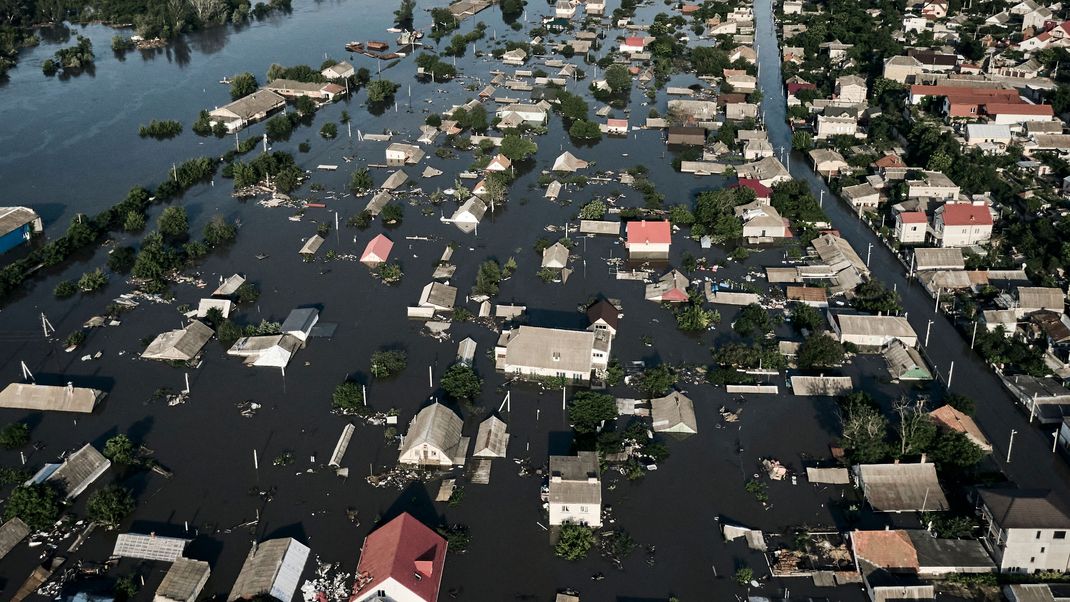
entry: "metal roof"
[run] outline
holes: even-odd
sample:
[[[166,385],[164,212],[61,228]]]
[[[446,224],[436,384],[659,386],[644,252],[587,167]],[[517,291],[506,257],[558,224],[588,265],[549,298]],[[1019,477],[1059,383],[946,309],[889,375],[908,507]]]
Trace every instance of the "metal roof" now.
[[[292,538],[272,539],[258,544],[254,544],[229,595],[226,600],[246,599],[268,593],[278,599],[288,601],[292,599],[309,553],[309,548]]]
[[[90,444],[86,444],[80,449],[71,454],[61,464],[47,464],[31,479],[31,483],[49,483],[54,485],[68,500],[76,497],[110,467],[111,461],[106,458]]]
[[[949,505],[940,486],[934,463],[918,463],[912,464],[900,463],[898,464],[864,464],[855,466],[854,469],[867,500],[874,510],[884,512],[915,511],[940,511],[947,510]]]
[[[172,562],[182,556],[189,539],[156,536],[155,534],[122,533],[118,536],[112,552],[112,556]]]
[[[75,387],[70,384],[66,386],[55,386],[20,383],[10,383],[0,394],[0,408],[21,409],[39,411],[59,411],[85,413],[91,413],[95,407],[106,395],[103,391],[89,388]]]
[[[19,207],[0,207],[0,236],[5,235],[21,227],[41,219],[34,211],[26,207],[17,206]]]
[[[495,416],[490,416],[480,424],[476,438],[475,450],[473,455],[477,457],[505,457],[509,438],[506,423]]]
[[[675,391],[661,398],[651,399],[652,427],[657,432],[667,432],[694,433],[698,432],[696,417],[692,400],[681,393]]]
[[[189,602],[195,600],[203,588],[210,574],[210,567],[207,562],[185,558],[177,558],[166,573],[155,594],[154,602]]]

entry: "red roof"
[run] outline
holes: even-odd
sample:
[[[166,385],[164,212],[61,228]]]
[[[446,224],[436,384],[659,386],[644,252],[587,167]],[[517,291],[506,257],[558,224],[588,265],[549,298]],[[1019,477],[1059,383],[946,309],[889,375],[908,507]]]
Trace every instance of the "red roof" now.
[[[671,231],[670,222],[666,221],[643,221],[632,221],[627,224],[627,238],[628,244],[671,244]]]
[[[698,11],[700,7],[699,5],[689,4],[691,5],[683,5],[681,8],[681,12],[685,14],[689,14]]]
[[[1044,104],[1040,105],[1022,104],[994,103],[989,103],[985,105],[985,113],[992,115],[1004,114],[1021,115],[1030,115],[1053,116],[1054,114],[1052,106]]]
[[[877,567],[889,569],[919,569],[919,562],[916,550],[906,531],[894,530],[876,530],[874,531],[853,531],[851,535],[854,553],[857,558],[865,559]]]
[[[628,127],[628,119],[607,119],[607,126],[614,127]]]
[[[641,37],[625,37],[625,45],[641,48],[645,46],[645,38]]]
[[[362,263],[369,260],[376,261],[386,261],[394,243],[383,234],[380,234],[369,241],[361,257]]]
[[[661,300],[667,302],[685,302],[689,300],[689,296],[685,289],[674,288],[667,291],[661,296]]]
[[[878,168],[884,168],[905,167],[906,165],[904,161],[896,154],[890,154],[882,157],[874,162],[874,165]]]
[[[815,84],[802,82],[793,82],[787,84],[786,88],[788,95],[793,95],[797,92],[801,90],[816,90],[817,88]]]
[[[920,211],[899,212],[898,217],[902,223],[914,224],[921,223],[927,223],[927,217],[925,213]]]
[[[750,189],[755,192],[756,197],[762,199],[771,197],[772,189],[764,185],[758,179],[744,178],[740,178],[737,183],[729,188],[737,188],[741,187]]]
[[[438,596],[444,565],[447,543],[443,538],[409,514],[404,513],[370,534],[365,540],[357,568],[357,577],[351,601],[366,592],[373,591],[381,584],[391,578],[419,598],[428,602],[435,602]]]
[[[942,218],[945,226],[993,225],[992,217],[987,207],[983,205],[975,205],[964,203],[953,203],[943,205]]]

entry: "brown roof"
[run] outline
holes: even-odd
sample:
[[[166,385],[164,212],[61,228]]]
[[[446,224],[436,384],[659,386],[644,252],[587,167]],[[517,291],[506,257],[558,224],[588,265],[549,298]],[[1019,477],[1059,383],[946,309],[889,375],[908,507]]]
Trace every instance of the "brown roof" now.
[[[871,564],[880,568],[893,569],[919,569],[919,564],[916,550],[906,531],[898,530],[859,531],[852,531],[851,538],[856,558],[866,560]]]
[[[811,302],[827,302],[827,297],[826,290],[821,287],[795,286],[786,286],[786,294],[788,299],[793,300]]]
[[[991,449],[992,448],[974,420],[968,415],[958,410],[950,405],[945,405],[930,412],[931,418],[939,425],[954,431],[962,432],[979,446],[983,448]]]
[[[592,324],[601,319],[614,329],[619,328],[619,316],[620,310],[607,300],[601,299],[588,307],[587,312],[587,317]]]

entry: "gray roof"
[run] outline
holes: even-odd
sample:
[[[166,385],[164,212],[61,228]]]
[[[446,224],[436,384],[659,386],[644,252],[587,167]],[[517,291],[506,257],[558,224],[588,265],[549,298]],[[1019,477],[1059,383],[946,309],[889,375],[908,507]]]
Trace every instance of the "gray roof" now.
[[[477,347],[476,343],[471,337],[467,337],[458,344],[457,360],[470,366],[474,360]]]
[[[234,274],[223,281],[220,285],[212,294],[214,296],[229,296],[235,294],[240,286],[246,282],[245,277],[238,274]]]
[[[978,489],[980,500],[988,510],[996,524],[1005,529],[1021,528],[1026,529],[1070,529],[1070,517],[1056,501],[1053,494],[1047,490],[989,489]]]
[[[85,413],[91,413],[95,407],[106,395],[103,391],[70,385],[64,386],[55,386],[19,383],[11,383],[0,392],[0,408],[21,409],[39,411],[59,411]]]
[[[219,108],[233,113],[242,119],[248,120],[261,113],[265,113],[285,104],[285,99],[280,95],[270,90],[264,89],[260,89],[246,96],[224,106]]]
[[[691,399],[681,393],[674,391],[667,396],[651,399],[652,412],[652,426],[656,432],[669,432],[698,433],[697,422],[694,409],[694,405]]]
[[[27,224],[32,223],[40,219],[37,213],[26,207],[0,207],[0,236],[5,235]]]
[[[557,242],[543,250],[541,267],[551,267],[555,268],[564,267],[567,263],[569,256],[569,249],[559,242]]]
[[[443,452],[450,457],[454,457],[461,440],[463,421],[456,413],[440,403],[435,403],[420,410],[413,419],[405,436],[399,454],[403,456],[419,444],[426,443]]]
[[[934,464],[930,463],[864,464],[855,466],[854,469],[867,500],[874,510],[884,512],[915,511],[940,511],[947,510],[949,506],[940,485]]]
[[[1062,312],[1064,307],[1066,296],[1064,292],[1059,288],[1049,287],[1018,287],[1019,307],[1025,309],[1047,309]]]
[[[383,184],[381,188],[388,190],[394,190],[406,182],[410,178],[404,171],[399,169],[390,175]]]
[[[110,467],[111,461],[106,458],[90,444],[86,444],[80,449],[71,454],[61,464],[46,464],[30,481],[34,483],[49,483],[53,485],[68,499],[72,499],[78,495]]]
[[[965,263],[964,257],[960,248],[916,248],[914,251],[914,258],[915,266],[918,271],[945,269],[965,269]]]
[[[861,274],[868,274],[869,270],[865,263],[858,255],[848,241],[840,237],[828,234],[815,238],[811,243],[812,247],[824,263],[833,267],[838,271],[846,267],[852,267]]]
[[[839,327],[840,332],[845,336],[853,335],[916,338],[917,334],[910,325],[907,319],[899,316],[880,316],[861,314],[834,314]]]
[[[920,529],[911,529],[906,532],[916,552],[919,567],[922,572],[931,567],[947,567],[995,570],[995,565],[980,541],[971,539],[951,539],[934,537],[927,531]]]
[[[888,370],[892,377],[898,379],[911,372],[919,369],[924,371],[928,374],[928,378],[931,378],[931,374],[927,368],[924,360],[920,354],[916,349],[909,347],[897,340],[888,346],[883,355],[887,365]]]
[[[430,307],[450,309],[455,306],[458,290],[457,288],[437,282],[433,282],[426,285],[422,291],[419,303],[420,307]]]
[[[839,396],[850,392],[854,389],[851,377],[847,376],[809,376],[793,375],[790,380],[792,392],[799,396]]]
[[[591,332],[527,326],[521,326],[517,329],[509,332],[506,338],[506,363],[512,366],[553,369],[568,372],[589,372],[592,368],[592,352],[595,342],[595,333]]]
[[[318,250],[325,240],[324,238],[317,234],[307,239],[299,251],[299,254],[306,255],[314,255]]]
[[[113,549],[112,556],[172,562],[181,556],[190,540],[181,538],[163,537],[150,534],[124,533],[119,534]]]
[[[572,456],[549,456],[549,468],[551,479],[558,478],[567,481],[585,481],[599,478],[599,468],[597,452],[581,451]]]
[[[365,208],[372,216],[377,216],[388,203],[394,198],[392,194],[386,190],[382,190],[376,194],[370,199]]]
[[[615,235],[619,236],[620,232],[621,222],[596,220],[581,220],[580,225],[580,233],[587,234],[602,234]]]
[[[495,416],[490,416],[480,424],[476,438],[475,450],[473,455],[477,457],[505,457],[509,438],[506,423]]]
[[[1057,599],[1052,590],[1052,586],[1059,587],[1057,584],[1039,583],[1033,583],[1029,584],[1012,584],[1005,586],[1005,592],[1009,592],[1013,594],[1013,598],[1008,594],[1007,598],[1012,599],[1016,602],[1061,602],[1069,598],[1063,594]]]
[[[0,528],[0,559],[4,558],[13,548],[30,534],[31,530],[26,523],[19,518],[15,517],[4,523]]]
[[[307,334],[318,320],[319,314],[318,309],[312,308],[298,308],[291,311],[281,326],[281,332],[286,333],[299,331]]]
[[[213,330],[201,322],[194,320],[183,329],[162,333],[153,340],[140,357],[147,359],[187,361],[196,356],[207,342],[214,334]]]
[[[187,602],[195,600],[203,588],[210,574],[210,567],[207,562],[185,558],[178,558],[173,563],[162,581],[155,594],[154,602]]]
[[[227,599],[231,601],[254,597],[261,594],[270,594],[287,602],[292,599],[309,553],[309,548],[292,538],[272,539],[258,544],[254,544]]]
[[[601,503],[601,486],[600,482],[551,481],[549,485],[549,499],[550,503],[569,504],[585,504],[596,505]]]

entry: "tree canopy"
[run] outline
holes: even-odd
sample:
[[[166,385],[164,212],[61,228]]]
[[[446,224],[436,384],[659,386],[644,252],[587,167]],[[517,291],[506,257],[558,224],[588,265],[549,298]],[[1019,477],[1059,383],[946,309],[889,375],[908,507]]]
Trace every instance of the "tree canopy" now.
[[[572,398],[568,410],[569,420],[574,430],[578,433],[595,433],[603,421],[613,421],[617,415],[616,399],[611,395],[586,390],[577,392]]]

